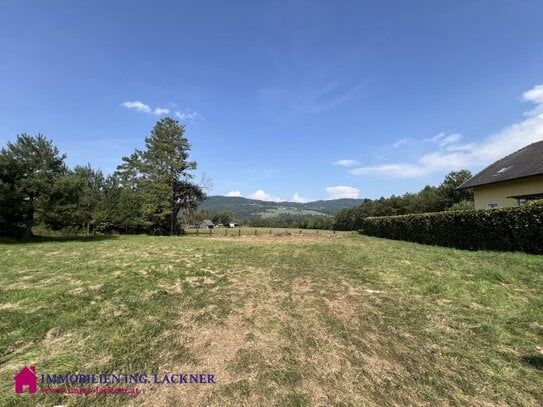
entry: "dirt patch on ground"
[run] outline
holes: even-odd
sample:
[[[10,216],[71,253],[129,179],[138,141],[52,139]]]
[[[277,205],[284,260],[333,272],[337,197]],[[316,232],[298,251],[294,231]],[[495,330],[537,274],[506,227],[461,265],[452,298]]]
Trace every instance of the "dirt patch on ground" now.
[[[16,302],[18,303],[8,303],[0,304],[0,310],[5,310],[12,309],[10,310],[16,309],[20,309],[21,307],[21,302]]]
[[[254,236],[251,237],[261,240],[284,241],[321,241],[325,240],[334,239],[338,237],[338,235],[322,233],[313,233],[309,232],[305,233],[304,232],[300,233],[283,232],[276,234],[266,234]]]
[[[321,242],[339,238],[340,234],[306,232],[299,233],[287,232],[275,232],[271,234],[268,232],[263,231],[254,236],[254,234],[248,235],[228,235],[226,236],[218,234],[210,237],[205,237],[205,239],[215,239],[225,241],[225,240],[250,242],[253,241],[260,242],[265,244],[268,243],[272,244],[284,242],[288,243],[291,242]]]
[[[213,319],[205,323],[200,322],[202,315],[212,313],[211,306],[190,312],[186,310],[180,315],[176,330],[166,334],[175,339],[176,345],[186,347],[195,359],[195,363],[183,364],[171,363],[162,367],[160,371],[174,373],[202,373],[214,375],[217,384],[203,385],[154,385],[146,386],[133,405],[208,405],[213,400],[214,404],[220,405],[227,387],[241,381],[253,386],[258,378],[258,371],[261,362],[270,365],[277,363],[281,353],[280,348],[285,345],[284,339],[269,325],[270,319],[283,320],[284,316],[273,306],[278,297],[272,294],[269,276],[263,270],[251,267],[231,278],[232,286],[230,292],[239,293],[231,301],[235,304],[234,311],[222,320]],[[259,404],[263,400],[253,399],[251,403],[250,398],[244,401],[251,405]],[[252,358],[258,361],[259,365],[251,367]],[[168,355],[162,355],[166,360]]]
[[[337,331],[348,331],[357,327],[360,303],[381,293],[366,291],[361,287],[342,284],[321,295],[323,287],[309,277],[296,277],[289,281],[282,281],[271,275],[269,271],[254,267],[249,267],[228,276],[230,283],[228,290],[232,310],[226,317],[218,319],[201,319],[206,315],[215,313],[211,306],[180,314],[176,329],[166,334],[173,339],[172,346],[183,346],[194,356],[194,363],[177,364],[174,360],[160,369],[167,373],[214,373],[217,383],[213,385],[146,385],[142,394],[135,399],[132,405],[188,405],[193,406],[216,405],[265,405],[274,400],[288,400],[292,394],[305,394],[312,405],[327,405],[345,402],[363,404],[368,401],[367,396],[359,393],[359,384],[362,379],[378,382],[382,374],[389,373],[402,374],[389,359],[365,354],[353,343]],[[369,332],[364,340],[376,345],[379,341],[379,335]],[[363,305],[367,314],[380,312],[370,303]],[[361,376],[359,362],[366,366],[365,376]],[[161,355],[161,359],[168,360],[168,355]]]

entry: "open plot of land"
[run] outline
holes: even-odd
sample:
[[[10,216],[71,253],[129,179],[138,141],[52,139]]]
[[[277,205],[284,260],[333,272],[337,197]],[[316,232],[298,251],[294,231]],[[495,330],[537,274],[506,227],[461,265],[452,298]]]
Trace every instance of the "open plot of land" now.
[[[308,234],[291,234],[231,237],[188,237],[178,238],[138,236],[109,238],[53,239],[42,243],[0,245],[0,405],[9,405],[263,405],[540,405],[543,399],[543,257],[512,253],[468,252],[345,234]],[[162,373],[202,372],[215,374],[217,384],[142,384],[140,396],[78,396],[14,394],[12,378],[22,367],[35,364],[38,372],[63,373],[75,372]]]
[[[211,236],[221,237],[250,236],[256,236],[271,235],[275,236],[296,235],[333,234],[343,234],[348,233],[352,234],[352,232],[347,232],[328,230],[285,228],[273,228],[244,226],[231,228],[225,227],[215,227],[211,229],[199,228],[191,227],[184,230],[187,236],[196,235],[204,237]]]

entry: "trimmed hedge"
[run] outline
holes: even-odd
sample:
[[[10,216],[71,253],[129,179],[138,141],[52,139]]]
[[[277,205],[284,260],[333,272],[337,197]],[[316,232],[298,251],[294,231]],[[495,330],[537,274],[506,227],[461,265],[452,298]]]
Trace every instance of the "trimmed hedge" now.
[[[538,201],[521,207],[494,209],[455,211],[383,217],[369,217],[364,219],[359,233],[367,235],[398,240],[403,240],[432,245],[452,247],[461,249],[476,250],[520,251],[538,254],[543,254],[543,201]]]

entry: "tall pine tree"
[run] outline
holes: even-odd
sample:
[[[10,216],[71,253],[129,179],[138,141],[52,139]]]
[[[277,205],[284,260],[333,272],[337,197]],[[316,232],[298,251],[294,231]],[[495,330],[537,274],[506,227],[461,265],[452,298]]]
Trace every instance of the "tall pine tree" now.
[[[66,173],[67,169],[64,163],[65,155],[60,155],[58,150],[51,141],[40,134],[34,137],[26,134],[17,135],[16,143],[8,142],[6,147],[0,149],[0,220],[1,234],[17,234],[20,230],[25,238],[31,238],[36,213],[43,211],[50,199],[52,187],[59,178]]]
[[[172,118],[167,117],[158,121],[149,135],[145,140],[145,150],[136,150],[130,157],[123,157],[124,163],[118,167],[117,174],[127,188],[134,189],[143,195],[143,202],[142,209],[143,215],[152,225],[151,233],[168,233],[173,236],[179,231],[178,218],[179,212],[184,209],[193,209],[204,197],[204,193],[200,187],[191,181],[193,177],[191,172],[197,168],[197,162],[188,160],[191,146],[184,135],[185,128]]]

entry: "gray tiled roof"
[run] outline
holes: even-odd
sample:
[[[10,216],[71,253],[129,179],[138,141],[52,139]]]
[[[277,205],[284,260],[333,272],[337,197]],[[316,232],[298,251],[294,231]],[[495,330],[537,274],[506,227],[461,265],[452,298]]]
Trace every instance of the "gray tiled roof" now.
[[[459,186],[458,189],[470,188],[472,187],[501,182],[515,179],[538,175],[543,175],[543,140],[529,145],[503,158],[492,164]]]

